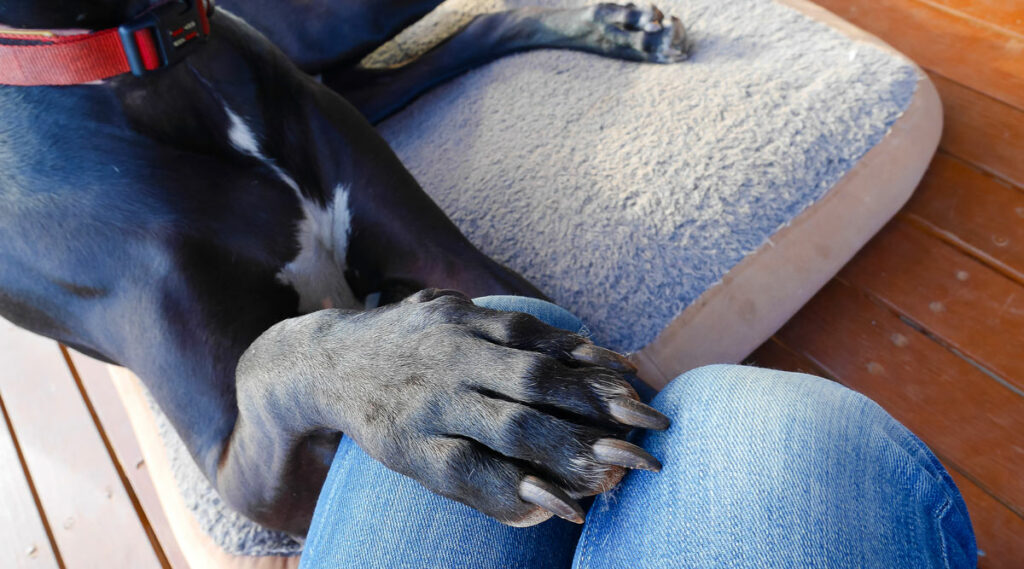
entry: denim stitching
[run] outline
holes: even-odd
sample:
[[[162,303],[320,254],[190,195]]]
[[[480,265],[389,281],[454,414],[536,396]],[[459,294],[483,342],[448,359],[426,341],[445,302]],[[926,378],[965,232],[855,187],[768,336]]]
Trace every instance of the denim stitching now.
[[[591,550],[590,545],[591,538],[590,534],[593,533],[586,530],[589,528],[584,527],[582,540],[578,545],[581,552],[580,559],[580,563],[577,569],[584,569],[589,566],[588,559],[589,559]]]
[[[949,483],[943,478],[939,472],[934,472],[928,467],[933,465],[928,458],[931,451],[917,438],[907,431],[901,432],[902,440],[898,440],[887,428],[880,432],[898,449],[902,452],[932,481],[940,487],[943,497],[943,501],[932,516],[935,522],[934,528],[939,537],[941,558],[945,569],[951,569],[951,563],[948,552],[948,542],[946,533],[942,528],[942,519],[953,507],[953,503],[956,497],[960,496],[959,489],[954,486],[950,487]]]
[[[945,569],[951,569],[950,561],[947,551],[947,542],[945,533],[942,529],[942,519],[949,511],[951,507],[951,501],[947,497],[936,513],[935,518],[936,525],[935,528],[939,536],[940,542],[940,549]]]

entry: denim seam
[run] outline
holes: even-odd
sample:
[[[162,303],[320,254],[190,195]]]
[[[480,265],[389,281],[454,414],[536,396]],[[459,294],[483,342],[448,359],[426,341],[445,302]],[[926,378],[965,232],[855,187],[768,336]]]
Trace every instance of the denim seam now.
[[[580,549],[580,562],[578,566],[572,569],[584,569],[589,566],[588,559],[590,556],[590,550],[591,532],[584,528],[582,539],[578,546]]]
[[[940,549],[944,567],[947,569],[951,568],[948,552],[948,540],[945,532],[942,528],[941,520],[953,507],[958,498],[963,499],[958,489],[955,485],[951,487],[949,482],[941,474],[929,468],[933,464],[922,460],[922,456],[927,457],[931,452],[925,444],[908,431],[909,436],[899,440],[888,430],[880,431],[898,450],[906,455],[918,469],[922,470],[928,478],[941,489],[943,502],[934,512],[935,530],[938,534],[940,541]]]
[[[947,551],[947,541],[945,533],[942,529],[942,520],[949,511],[952,505],[951,501],[947,496],[942,505],[937,511],[935,515],[935,530],[938,534],[940,541],[940,548],[945,569],[951,569],[950,561]]]
[[[949,482],[937,472],[932,470],[930,462],[922,461],[922,455],[926,456],[931,453],[927,446],[908,431],[911,437],[907,437],[903,440],[899,440],[886,430],[882,430],[881,432],[892,444],[909,458],[931,480],[942,488],[944,498],[948,501],[959,495],[959,489],[954,486],[950,487]],[[913,449],[907,448],[908,444]]]

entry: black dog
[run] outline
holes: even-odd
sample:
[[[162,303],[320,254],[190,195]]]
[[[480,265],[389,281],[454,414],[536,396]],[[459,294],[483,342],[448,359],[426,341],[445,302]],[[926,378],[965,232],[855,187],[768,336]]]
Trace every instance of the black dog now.
[[[572,498],[600,493],[615,484],[627,468],[658,469],[657,460],[621,439],[630,427],[667,428],[667,419],[641,403],[622,377],[632,369],[625,358],[523,315],[476,308],[464,295],[509,294],[542,296],[531,284],[477,251],[420,188],[371,125],[437,83],[509,52],[544,47],[570,48],[639,61],[670,62],[684,57],[682,25],[652,9],[606,4],[582,9],[513,11],[482,16],[421,58],[398,69],[370,71],[356,65],[365,55],[435,7],[441,0],[225,0],[187,57],[154,71],[75,86],[0,86],[0,314],[16,324],[136,372],[152,392],[210,481],[233,507],[269,527],[304,535],[341,432],[385,465],[511,525],[530,525],[556,514],[581,522],[582,512]],[[199,0],[20,1],[0,2],[0,23],[13,28],[104,30],[156,13],[210,14],[213,7]],[[381,293],[385,307],[359,312],[351,309],[370,293]],[[33,45],[33,36],[8,36],[0,44]]]

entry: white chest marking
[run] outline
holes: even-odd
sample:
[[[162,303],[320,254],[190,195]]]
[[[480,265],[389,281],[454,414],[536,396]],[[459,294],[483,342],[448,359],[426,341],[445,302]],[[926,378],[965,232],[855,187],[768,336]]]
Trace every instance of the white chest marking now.
[[[349,194],[348,188],[340,184],[334,188],[333,199],[325,208],[304,197],[294,179],[270,159],[262,154],[258,138],[241,117],[236,114],[225,103],[224,107],[230,122],[227,134],[231,145],[241,153],[259,159],[293,190],[300,202],[304,215],[297,228],[297,238],[300,248],[298,255],[281,269],[277,276],[280,281],[294,288],[300,296],[299,311],[308,312],[327,307],[344,308],[356,308],[362,306],[356,300],[344,276],[346,257],[351,227],[351,213],[348,206]]]

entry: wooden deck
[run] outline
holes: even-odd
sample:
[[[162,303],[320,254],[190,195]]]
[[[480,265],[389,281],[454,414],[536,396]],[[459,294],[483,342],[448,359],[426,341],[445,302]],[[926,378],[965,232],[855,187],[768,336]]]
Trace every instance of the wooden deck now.
[[[982,551],[981,567],[991,569],[1024,567],[1024,3],[1020,0],[816,0],[820,4],[889,42],[925,67],[939,88],[946,111],[946,124],[940,152],[911,202],[818,296],[748,360],[754,364],[821,374],[868,394],[921,436],[945,462],[966,497]],[[168,528],[126,417],[103,365],[0,322],[0,533],[0,567],[105,567],[186,569],[187,565]]]
[[[53,342],[17,329],[0,319],[0,408],[4,418],[0,431],[0,568],[188,568],[167,524],[128,419],[107,372],[107,365],[67,350]]]

